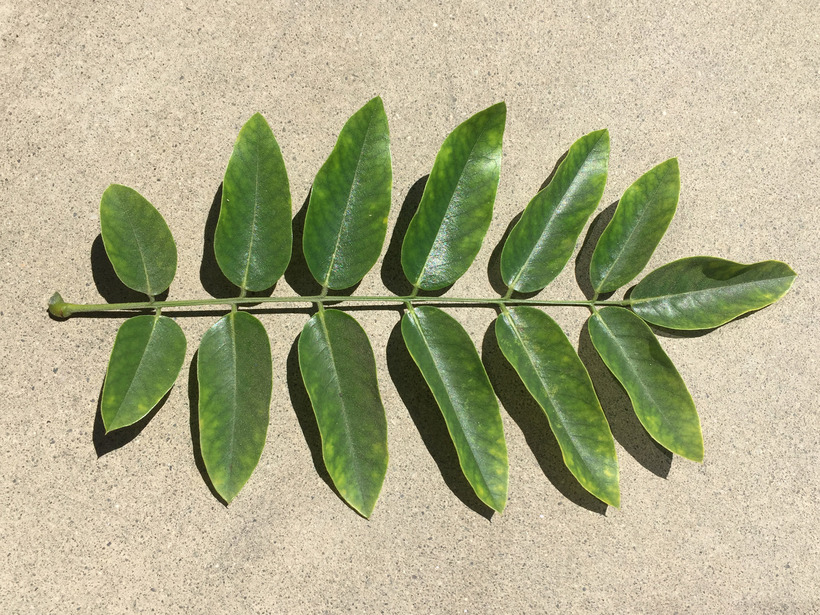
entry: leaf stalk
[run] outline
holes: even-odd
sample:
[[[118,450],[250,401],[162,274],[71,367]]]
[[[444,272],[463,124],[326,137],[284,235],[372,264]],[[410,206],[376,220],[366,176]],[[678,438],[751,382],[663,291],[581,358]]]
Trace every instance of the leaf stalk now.
[[[271,304],[314,303],[322,307],[325,303],[377,304],[382,303],[400,304],[427,303],[446,305],[453,307],[494,307],[510,305],[560,306],[593,308],[606,305],[627,306],[632,305],[630,300],[615,301],[559,300],[499,298],[397,296],[393,295],[351,296],[320,295],[316,296],[250,297],[219,298],[91,304],[77,304],[64,302],[58,293],[49,302],[49,313],[60,318],[66,318],[79,313],[177,308],[212,306],[224,306],[234,311],[238,306],[250,304]]]

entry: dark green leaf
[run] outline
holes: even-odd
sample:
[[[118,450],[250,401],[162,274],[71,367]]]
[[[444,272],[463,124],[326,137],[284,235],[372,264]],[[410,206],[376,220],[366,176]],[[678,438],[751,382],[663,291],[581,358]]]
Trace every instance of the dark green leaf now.
[[[680,188],[680,178],[677,158],[673,158],[658,165],[643,175],[626,190],[619,201],[615,214],[599,239],[592,256],[590,270],[592,285],[597,293],[609,293],[628,283],[643,270],[664,234],[676,210]]]
[[[291,211],[291,198],[285,165],[277,142],[266,120],[258,112],[243,126],[236,141],[223,181],[221,208],[214,238],[214,252],[220,269],[231,282],[242,289],[256,291],[267,289],[274,285],[284,272],[290,259],[292,242]]]
[[[117,334],[107,370],[101,401],[101,413],[106,432],[134,424],[148,414],[171,388],[176,380],[182,366],[186,350],[186,338],[178,324],[171,319],[163,316],[142,315],[130,318],[121,325]]]
[[[502,278],[510,289],[521,292],[531,292],[540,290],[549,284],[561,271],[569,260],[582,229],[600,201],[606,184],[609,153],[609,134],[607,130],[598,130],[578,139],[571,147],[549,184],[532,199],[511,232],[502,250],[501,259]]]
[[[491,220],[500,171],[502,141],[506,117],[506,105],[503,101],[476,114],[457,127],[445,140],[437,155],[418,208],[409,225],[402,247],[401,263],[405,274],[414,286],[424,290],[435,290],[452,284],[466,272],[479,250]]]
[[[500,349],[515,369],[530,392],[545,412],[552,430],[561,449],[565,464],[585,489],[606,503],[618,507],[620,503],[618,462],[613,437],[586,369],[566,336],[554,320],[538,309],[530,307],[516,307],[502,314],[496,321],[495,329]]]
[[[340,289],[349,287],[360,281],[378,259],[385,237],[391,198],[392,172],[388,123],[381,98],[377,97],[368,102],[347,121],[339,135],[336,145],[314,180],[305,221],[303,247],[306,261],[311,272],[318,282],[327,288]]]
[[[298,352],[301,373],[314,410],[322,440],[323,458],[327,469],[340,495],[356,510],[366,517],[370,516],[376,504],[386,473],[388,460],[386,419],[378,387],[375,359],[366,333],[354,318],[338,310],[317,312],[306,324],[299,339]]]
[[[226,315],[211,327],[202,338],[197,361],[197,374],[199,386],[199,422],[201,451],[208,475],[215,489],[226,502],[230,502],[242,488],[256,467],[264,447],[269,418],[269,411],[272,389],[272,365],[269,339],[262,323],[249,313],[238,311]]]
[[[642,320],[627,310],[616,307],[605,307],[589,319],[589,333],[594,346],[609,369],[621,383],[629,396],[638,419],[650,435],[659,443],[674,453],[695,461],[703,461],[703,443],[699,419],[692,399],[681,377],[649,328]]]
[[[128,287],[153,297],[165,291],[173,281],[177,263],[177,250],[171,233],[161,214],[143,197],[133,189],[113,183],[107,188],[102,197],[100,209],[101,233],[106,252],[118,277]]]
[[[790,288],[797,274],[787,264],[777,261],[765,261],[749,265],[745,265],[722,259],[710,257],[691,257],[678,260],[661,267],[647,275],[634,289],[630,297],[632,309],[643,319],[657,325],[674,329],[693,330],[717,327],[747,312],[765,307],[781,298]]]
[[[460,465],[467,479],[480,499],[496,511],[502,512],[506,504],[508,477],[507,449],[497,400],[478,354],[467,333],[456,320],[438,308],[426,306],[409,310],[402,319],[401,329],[405,344],[437,401],[456,449]]]

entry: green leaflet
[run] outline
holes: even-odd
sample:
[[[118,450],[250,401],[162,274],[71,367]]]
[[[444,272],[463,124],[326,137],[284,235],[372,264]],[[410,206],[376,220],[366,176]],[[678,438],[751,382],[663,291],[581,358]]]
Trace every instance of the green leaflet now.
[[[374,355],[365,331],[354,318],[338,310],[318,311],[305,325],[298,343],[299,364],[303,380],[312,404],[321,436],[324,462],[338,492],[353,508],[367,518],[371,515],[381,490],[386,473],[388,461],[386,416],[379,393]]]
[[[676,210],[680,189],[680,176],[677,158],[672,158],[651,169],[632,184],[624,193],[610,222],[600,237],[593,253],[590,266],[591,283],[596,293],[609,293],[628,283],[643,270],[668,227]]]
[[[701,256],[681,259],[660,267],[646,276],[634,289],[630,297],[632,310],[645,320],[657,325],[674,329],[693,330],[717,327],[747,312],[765,307],[781,298],[790,288],[797,274],[787,264],[777,261],[767,261],[746,265],[718,258]]]
[[[186,351],[186,338],[178,324],[170,318],[162,316],[141,315],[126,320],[119,328],[108,365],[101,401],[101,413],[106,432],[134,424],[148,414],[171,388],[179,375]]]
[[[506,104],[501,102],[476,114],[461,124],[446,138],[437,155],[418,208],[409,225],[402,245],[401,260],[405,274],[414,287],[424,290],[435,290],[451,285],[466,272],[477,254],[490,224],[500,171],[502,141],[506,117]]]
[[[240,130],[224,176],[220,213],[214,237],[214,252],[220,268],[227,278],[240,289],[254,291],[264,290],[274,285],[283,274],[290,260],[292,241],[291,212],[291,199],[286,169],[277,141],[263,116],[257,113]]]
[[[497,400],[483,365],[469,336],[456,320],[438,308],[426,306],[412,309],[403,316],[401,325],[402,335],[409,352],[431,390],[440,408],[455,446],[461,468],[478,497],[495,511],[502,512],[506,504],[508,479],[508,465],[506,444]]]
[[[583,136],[573,144],[548,185],[534,196],[508,237],[501,253],[501,272],[503,280],[511,290],[522,292],[539,291],[550,283],[561,271],[569,260],[582,229],[600,201],[606,184],[609,153],[609,134],[607,130],[599,130]]]
[[[130,288],[153,297],[165,291],[173,281],[177,263],[177,250],[171,233],[161,214],[143,197],[133,189],[117,184],[111,184],[102,195],[100,210],[101,232],[106,252],[117,275],[124,284]]]
[[[618,507],[620,502],[618,462],[613,437],[587,371],[565,334],[555,321],[539,309],[528,307],[516,307],[505,312],[496,320],[495,329],[500,349],[544,411],[561,450],[565,464],[585,489],[606,503]]]
[[[272,388],[272,366],[270,344],[267,334],[261,322],[246,312],[231,312],[222,318],[209,329],[202,338],[197,359],[197,375],[199,387],[199,420],[201,453],[209,477],[216,491],[228,504],[237,495],[256,467],[264,447],[269,418],[269,410]]]
[[[388,123],[381,98],[377,97],[368,102],[347,121],[339,135],[336,145],[314,180],[305,221],[303,247],[306,262],[315,279],[326,288],[343,289],[358,283],[377,261],[385,238],[392,191],[392,169]]]
[[[589,318],[589,333],[593,344],[609,369],[621,383],[629,396],[638,419],[650,435],[659,443],[670,451],[692,460],[700,462],[703,458],[703,443],[699,419],[692,399],[681,377],[650,329],[642,320],[627,310],[617,307],[605,307]]]

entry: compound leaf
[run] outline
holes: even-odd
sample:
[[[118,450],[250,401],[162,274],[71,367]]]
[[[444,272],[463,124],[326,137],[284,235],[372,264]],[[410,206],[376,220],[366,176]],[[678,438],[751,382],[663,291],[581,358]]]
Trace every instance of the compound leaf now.
[[[442,412],[464,474],[479,498],[494,510],[502,512],[506,504],[508,477],[507,450],[498,403],[488,377],[474,345],[466,332],[456,320],[438,308],[426,306],[412,309],[403,316],[401,325],[402,335],[409,352],[431,390]]]
[[[600,201],[606,184],[609,154],[609,134],[607,130],[599,130],[583,136],[572,145],[549,184],[530,201],[506,241],[501,253],[501,272],[504,282],[510,289],[520,292],[535,292],[547,286],[562,270],[568,261],[584,225]]]
[[[171,233],[164,219],[154,206],[132,188],[112,183],[102,195],[100,210],[101,233],[106,252],[117,275],[124,284],[130,288],[153,297],[165,291],[170,285],[175,275],[177,262],[177,250]]]
[[[272,367],[270,343],[263,324],[249,313],[238,311],[224,316],[207,331],[201,341],[197,362],[197,372],[199,391],[199,420],[201,453],[209,477],[216,491],[228,503],[234,498],[244,485],[257,465],[264,446],[269,419],[269,411],[272,388]]]
[[[371,515],[382,487],[388,465],[387,434],[387,422],[378,387],[375,359],[366,333],[354,318],[338,310],[319,311],[306,324],[299,339],[298,350],[300,370],[314,411],[321,436],[324,462],[338,492],[353,508],[367,518]]]
[[[303,247],[306,262],[315,279],[325,287],[335,289],[347,288],[359,282],[378,260],[386,233],[392,186],[392,169],[388,123],[381,98],[376,97],[366,104],[349,119],[340,132],[336,145],[314,179],[305,221]]]
[[[285,165],[277,141],[263,116],[257,113],[248,120],[239,133],[223,180],[221,207],[214,238],[214,251],[217,262],[224,275],[234,284],[244,290],[259,291],[272,287],[284,272],[290,260],[292,241],[291,212],[291,198]]]
[[[179,375],[186,351],[186,338],[178,324],[170,318],[162,316],[141,315],[126,320],[119,328],[108,365],[101,400],[101,414],[106,432],[134,424],[148,414],[171,388]]]
[[[530,307],[515,307],[505,312],[496,320],[495,329],[500,349],[544,411],[561,450],[565,464],[585,489],[606,503],[618,507],[620,503],[618,462],[613,437],[587,371],[565,334],[557,323],[541,310]]]
[[[706,329],[719,326],[747,312],[765,307],[781,298],[790,288],[797,274],[786,264],[778,261],[767,261],[746,265],[718,258],[701,256],[681,259],[660,267],[646,276],[634,289],[630,296],[632,310],[646,321],[668,328],[687,330]]]
[[[609,293],[628,283],[643,270],[667,229],[676,210],[680,188],[680,178],[678,160],[673,158],[658,165],[644,174],[627,189],[619,201],[614,215],[600,237],[591,258],[590,271],[592,285],[596,293]]]
[[[703,461],[703,444],[700,424],[694,403],[681,377],[650,329],[642,320],[626,309],[615,307],[605,307],[589,318],[589,333],[593,344],[607,366],[623,386],[629,396],[638,419],[650,435],[660,444],[672,452],[695,461]]]
[[[417,210],[410,223],[402,246],[401,261],[406,276],[414,286],[423,290],[435,290],[451,285],[466,272],[477,254],[490,224],[500,171],[502,141],[506,118],[506,105],[502,101],[476,114],[461,124],[446,138],[437,155]]]

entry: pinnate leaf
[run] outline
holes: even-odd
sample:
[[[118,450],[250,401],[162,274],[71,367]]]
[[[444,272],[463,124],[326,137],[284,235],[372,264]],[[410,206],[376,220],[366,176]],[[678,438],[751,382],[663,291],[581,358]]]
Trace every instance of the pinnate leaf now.
[[[621,383],[629,396],[638,419],[650,435],[660,444],[674,453],[695,461],[703,461],[703,444],[700,424],[694,403],[681,377],[650,329],[642,320],[626,309],[615,307],[605,307],[589,318],[589,332],[592,343],[609,369]]]
[[[667,229],[676,210],[680,188],[679,162],[674,158],[658,165],[643,175],[626,190],[619,201],[614,215],[599,239],[591,258],[590,271],[592,285],[596,293],[609,293],[628,283],[643,270]]]
[[[600,201],[606,184],[609,154],[609,134],[607,130],[599,130],[583,136],[572,145],[549,184],[532,199],[507,239],[501,253],[501,275],[506,285],[515,292],[535,292],[545,287],[559,274],[569,260],[582,229]]]
[[[257,291],[264,290],[274,285],[284,272],[290,259],[292,242],[291,211],[291,199],[285,166],[277,141],[263,116],[257,113],[241,128],[228,164],[223,182],[221,208],[214,238],[214,251],[219,268],[232,283],[244,290]]]
[[[186,348],[186,338],[178,324],[169,317],[142,315],[127,319],[119,328],[108,365],[101,400],[101,414],[106,432],[134,424],[148,414],[171,388],[176,380],[183,364]]]
[[[321,437],[324,462],[338,492],[353,508],[367,518],[372,514],[386,474],[388,460],[386,419],[378,387],[375,359],[366,333],[354,318],[338,310],[319,311],[306,324],[299,339],[298,348],[300,369],[317,421]]]
[[[456,320],[438,308],[425,306],[412,309],[403,316],[401,325],[402,335],[409,352],[431,390],[443,415],[463,472],[479,499],[496,511],[502,512],[506,504],[508,479],[508,465],[506,445],[498,403],[488,377],[474,345],[466,332]]]
[[[318,282],[327,288],[342,289],[358,283],[377,261],[385,238],[392,191],[392,168],[388,122],[381,98],[377,97],[371,100],[352,116],[342,128],[333,151],[314,179],[304,229],[303,250],[309,269]]]
[[[239,493],[257,465],[264,447],[268,424],[272,385],[272,367],[270,343],[262,323],[249,313],[238,311],[224,316],[207,331],[201,341],[197,362],[197,373],[199,392],[199,420],[201,453],[209,477],[216,491],[228,503]]]
[[[647,322],[672,329],[687,330],[707,329],[719,326],[747,312],[763,308],[778,300],[788,291],[797,275],[787,264],[777,261],[767,261],[746,265],[718,258],[700,256],[680,259],[659,268],[647,275],[634,289],[630,296],[632,310]]]
[[[502,139],[506,120],[506,105],[502,101],[476,114],[461,124],[446,138],[437,155],[417,210],[408,227],[402,247],[401,260],[404,272],[411,284],[423,290],[435,290],[451,285],[465,273],[477,254],[490,224],[500,173]]]
[[[613,437],[586,369],[564,333],[555,321],[539,309],[528,307],[517,307],[507,310],[496,320],[495,329],[500,349],[519,375],[529,391],[544,411],[561,450],[566,466],[585,489],[606,503],[618,507],[620,502],[618,462]]]
[[[100,210],[101,233],[106,252],[117,275],[124,284],[134,290],[154,297],[169,288],[175,274],[177,262],[177,250],[171,233],[164,219],[154,206],[133,189],[113,183],[102,195]]]

